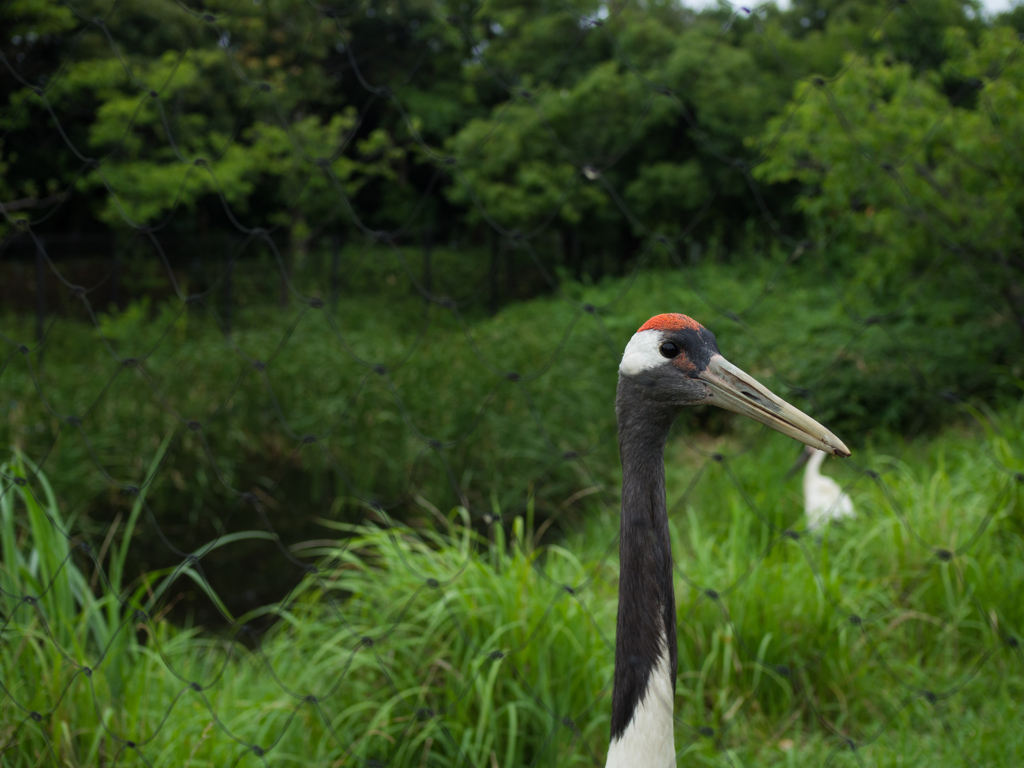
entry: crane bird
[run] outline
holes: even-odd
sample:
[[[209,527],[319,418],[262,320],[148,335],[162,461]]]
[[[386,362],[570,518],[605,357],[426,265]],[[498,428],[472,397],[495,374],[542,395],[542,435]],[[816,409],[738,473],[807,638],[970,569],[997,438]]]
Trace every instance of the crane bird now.
[[[827,454],[808,446],[803,451],[794,470],[799,468],[800,464],[806,463],[803,482],[804,505],[808,531],[817,532],[823,526],[832,521],[855,517],[856,513],[852,500],[832,478],[822,475],[820,469]]]
[[[686,315],[659,314],[642,325],[626,346],[619,368],[616,410],[622,470],[622,500],[620,530],[620,571],[610,743],[606,768],[674,768],[673,708],[677,665],[676,614],[673,579],[673,564],[668,524],[663,453],[670,427],[682,408],[706,403],[737,412],[815,448],[844,457],[851,455],[841,440],[817,422],[778,397],[721,355],[714,334]]]

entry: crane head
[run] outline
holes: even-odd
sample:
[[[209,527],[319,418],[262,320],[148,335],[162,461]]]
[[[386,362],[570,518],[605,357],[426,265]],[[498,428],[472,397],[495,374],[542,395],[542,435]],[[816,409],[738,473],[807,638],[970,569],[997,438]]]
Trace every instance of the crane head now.
[[[654,316],[638,329],[626,347],[619,368],[620,377],[638,385],[637,390],[646,398],[680,407],[705,404],[717,406],[743,415],[814,448],[833,455],[848,457],[851,453],[842,441],[818,422],[774,394],[748,374],[725,359],[719,351],[714,334],[699,323],[686,315],[671,313]]]

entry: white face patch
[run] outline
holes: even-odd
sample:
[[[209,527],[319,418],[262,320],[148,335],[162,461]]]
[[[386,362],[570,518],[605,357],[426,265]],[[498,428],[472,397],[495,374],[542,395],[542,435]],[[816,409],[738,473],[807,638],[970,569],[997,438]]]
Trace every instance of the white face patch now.
[[[666,363],[667,359],[660,354],[659,347],[663,339],[661,330],[650,329],[638,332],[632,337],[625,349],[619,368],[620,372],[627,375],[635,375],[643,371]]]

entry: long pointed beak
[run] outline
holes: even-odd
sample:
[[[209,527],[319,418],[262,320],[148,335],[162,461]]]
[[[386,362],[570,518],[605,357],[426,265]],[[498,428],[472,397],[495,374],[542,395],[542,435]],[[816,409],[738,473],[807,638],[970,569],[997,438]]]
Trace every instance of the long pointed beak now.
[[[733,365],[720,355],[714,355],[705,369],[697,376],[710,388],[711,396],[706,402],[748,417],[796,440],[830,454],[848,458],[852,454],[844,443],[830,431],[795,407],[778,397],[745,372]]]

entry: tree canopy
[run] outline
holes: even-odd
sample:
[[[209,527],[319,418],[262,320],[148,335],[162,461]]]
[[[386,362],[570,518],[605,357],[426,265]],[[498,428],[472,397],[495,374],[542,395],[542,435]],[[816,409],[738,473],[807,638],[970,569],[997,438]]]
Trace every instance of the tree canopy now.
[[[976,0],[890,3],[879,0],[795,0],[786,11],[770,4],[734,12],[725,5],[698,13],[678,2],[616,3],[489,0],[456,8],[410,0],[334,6],[287,0],[196,4],[131,0],[111,6],[96,0],[56,5],[38,0],[10,0],[4,7],[0,200],[5,206],[4,233],[26,218],[36,230],[119,232],[155,228],[179,234],[271,230],[302,253],[322,234],[437,233],[483,240],[491,233],[531,240],[540,256],[557,265],[575,258],[578,271],[595,261],[626,267],[651,239],[733,256],[764,237],[777,242],[826,241],[837,264],[856,252],[865,284],[900,286],[902,274],[930,263],[939,251],[1021,314],[1021,297],[997,275],[1019,277],[1018,32],[1019,11],[986,21]]]

